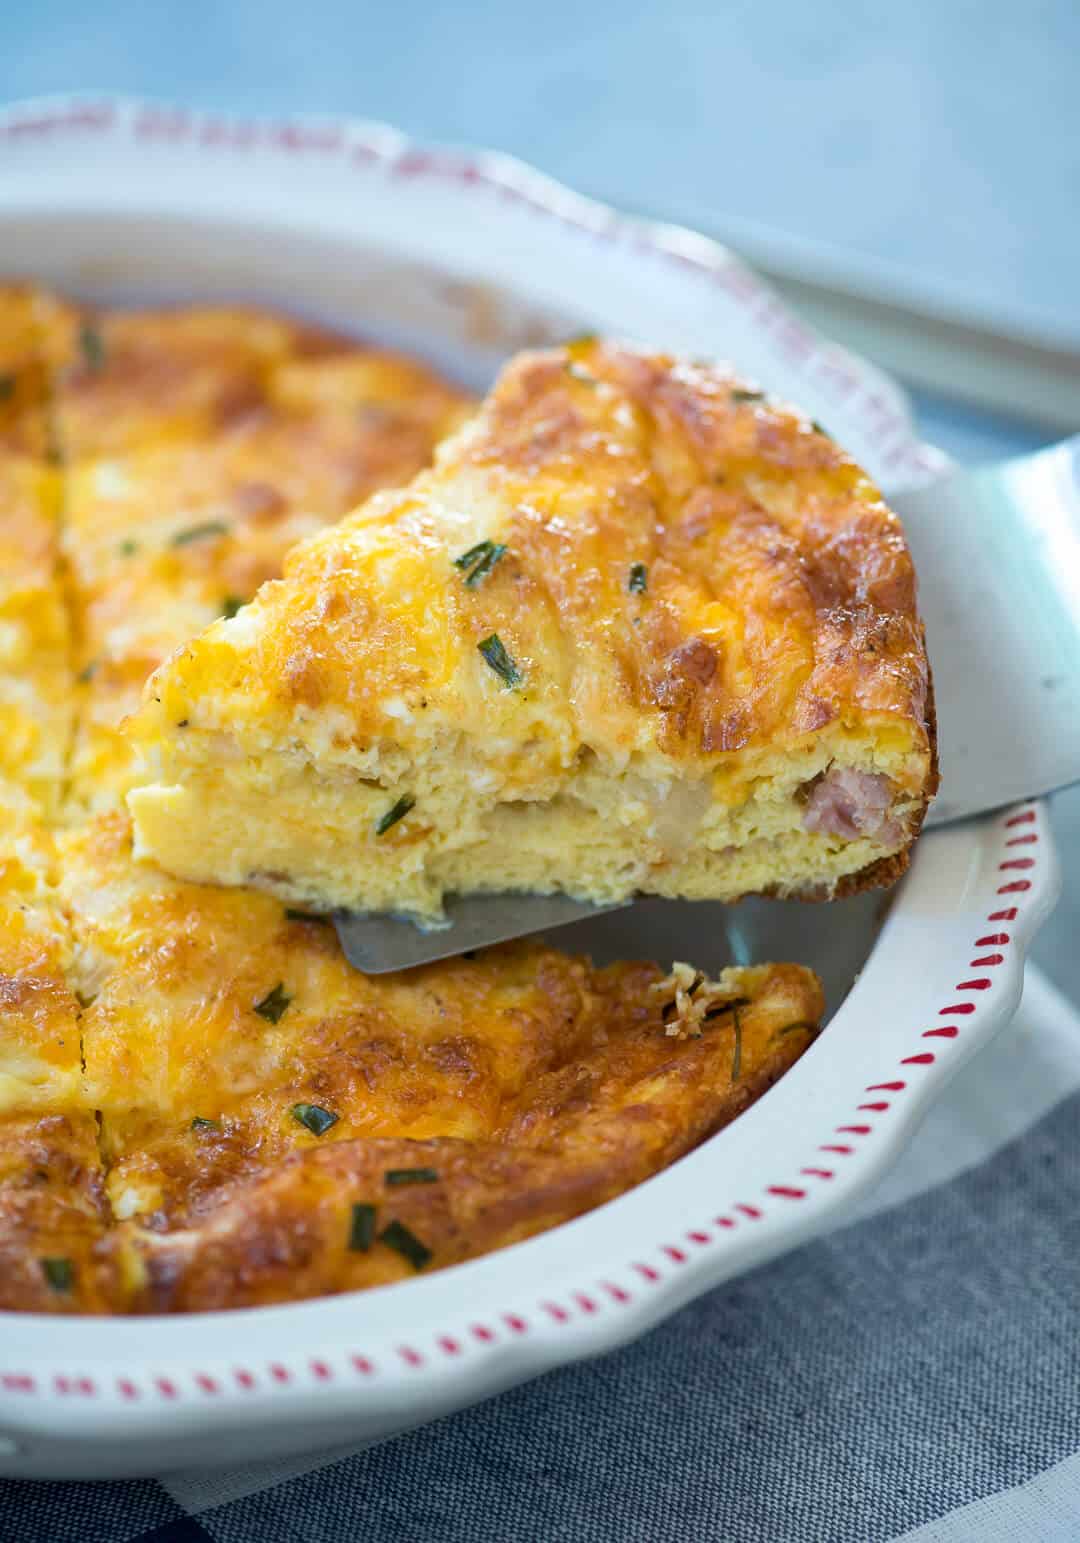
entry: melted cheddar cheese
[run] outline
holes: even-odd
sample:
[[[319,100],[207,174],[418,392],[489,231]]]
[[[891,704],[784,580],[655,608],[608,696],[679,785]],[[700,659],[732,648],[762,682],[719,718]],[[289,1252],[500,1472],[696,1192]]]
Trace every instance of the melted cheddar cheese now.
[[[397,1220],[443,1265],[527,1236],[624,1190],[724,1124],[784,1070],[814,1037],[823,1003],[811,972],[792,965],[729,970],[715,984],[699,1037],[671,1037],[677,998],[654,964],[599,968],[539,945],[516,945],[390,977],[363,977],[345,962],[332,929],[263,894],[185,884],[131,860],[128,822],[114,814],[61,837],[60,895],[74,938],[87,1098],[102,1114],[102,1147],[116,1248],[140,1261],[141,1286],[130,1306],[157,1311],[266,1302],[391,1280],[414,1271],[409,1259],[386,1243],[361,1251],[348,1246],[353,1205],[374,1206],[380,1233]],[[386,1178],[400,1169],[434,1174],[415,1185]]]
[[[476,417],[440,448],[434,467],[293,550],[282,581],[266,585],[240,616],[216,622],[153,674],[129,731],[147,759],[147,783],[130,794],[139,853],[190,879],[261,886],[304,904],[438,915],[446,891],[561,890],[603,902],[640,892],[730,900],[753,891],[822,895],[893,878],[903,867],[934,787],[933,721],[912,566],[900,525],[864,474],[822,430],[716,368],[588,340],[511,362]]]
[[[499,950],[399,977],[365,978],[346,964],[332,927],[257,890],[192,885],[134,859],[123,799],[134,778],[133,756],[119,725],[161,659],[221,615],[242,617],[260,585],[279,576],[288,550],[382,487],[407,483],[470,410],[469,400],[418,363],[261,313],[217,310],[92,314],[27,285],[0,290],[0,1309],[60,1312],[180,1311],[281,1301],[386,1282],[502,1247],[588,1209],[654,1172],[736,1115],[798,1056],[816,1032],[822,1005],[815,977],[793,965],[724,972],[717,982],[662,978],[656,965],[594,966],[535,944]]]
[[[427,463],[438,440],[463,418],[468,401],[418,364],[263,315],[203,311],[95,317],[71,333],[84,344],[59,374],[55,411],[67,462],[64,546],[74,585],[81,708],[72,762],[73,809],[111,809],[133,779],[132,755],[117,726],[137,705],[147,674],[173,649],[222,615],[235,614],[267,579],[278,577],[288,548],[337,519],[378,487],[407,478]],[[86,329],[95,342],[87,358]]]

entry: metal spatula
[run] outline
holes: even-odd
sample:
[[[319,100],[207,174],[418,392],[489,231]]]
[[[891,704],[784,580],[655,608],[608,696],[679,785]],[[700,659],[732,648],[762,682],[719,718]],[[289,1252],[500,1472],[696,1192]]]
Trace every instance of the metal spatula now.
[[[986,470],[957,474],[926,489],[897,496],[891,502],[902,517],[919,576],[920,600],[934,674],[942,775],[941,790],[928,818],[929,825],[956,820],[1080,781],[1080,436],[1045,451]],[[339,938],[350,962],[367,974],[398,970],[618,909],[586,905],[561,895],[490,894],[449,898],[446,908],[448,926],[429,932],[387,914],[348,914],[335,919]]]

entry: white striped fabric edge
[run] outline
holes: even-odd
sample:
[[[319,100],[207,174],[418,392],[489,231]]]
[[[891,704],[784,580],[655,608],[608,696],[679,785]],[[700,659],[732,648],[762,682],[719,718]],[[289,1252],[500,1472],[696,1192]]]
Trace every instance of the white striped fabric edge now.
[[[1065,1543],[1077,1537],[1080,1514],[1080,1453],[1045,1470],[1029,1481],[971,1502],[894,1538],[893,1543],[1021,1543]]]

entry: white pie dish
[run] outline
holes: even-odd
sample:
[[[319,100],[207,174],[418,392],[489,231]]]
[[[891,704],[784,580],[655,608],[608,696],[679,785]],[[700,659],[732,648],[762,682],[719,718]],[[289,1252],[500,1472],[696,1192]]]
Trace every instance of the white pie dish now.
[[[881,895],[826,908],[756,902],[734,910],[650,902],[560,935],[565,945],[610,954],[688,957],[707,967],[769,955],[816,965],[839,1008],[824,1034],[781,1083],[734,1125],[637,1190],[567,1226],[492,1256],[392,1288],[287,1306],[172,1319],[102,1320],[0,1314],[0,1473],[29,1476],[118,1476],[372,1440],[463,1406],[533,1374],[628,1340],[699,1293],[823,1230],[890,1163],[955,1069],[1009,1019],[1020,994],[1025,948],[1056,897],[1057,861],[1041,804],[926,836],[881,925]],[[27,104],[0,115],[0,232],[6,272],[32,274],[70,291],[104,299],[244,299],[275,303],[418,350],[479,386],[511,348],[589,328],[639,336],[684,351],[724,356],[821,419],[890,490],[934,475],[941,458],[916,442],[901,394],[874,369],[817,339],[742,264],[700,237],[625,220],[498,156],[418,148],[382,126],[335,122],[272,124],[204,117],[140,103],[84,100]]]

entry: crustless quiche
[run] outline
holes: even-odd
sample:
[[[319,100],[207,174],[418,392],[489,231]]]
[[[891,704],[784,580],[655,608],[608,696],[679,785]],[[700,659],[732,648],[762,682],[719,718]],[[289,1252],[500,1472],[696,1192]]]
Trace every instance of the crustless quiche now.
[[[138,852],[185,878],[258,886],[311,907],[405,911],[436,920],[446,891],[560,890],[601,902],[643,893],[732,901],[752,891],[826,897],[897,877],[922,821],[935,779],[928,673],[910,558],[900,526],[866,476],[821,429],[716,368],[592,340],[513,360],[475,417],[440,447],[434,467],[292,550],[282,579],[177,651],[151,678],[130,731],[147,758],[149,781],[129,795]]]
[[[272,315],[236,310],[90,313],[27,284],[0,291],[0,1308],[56,1312],[178,1311],[273,1302],[394,1281],[496,1249],[579,1214],[656,1172],[740,1113],[805,1050],[821,1023],[821,990],[810,971],[787,964],[731,969],[710,981],[689,967],[630,963],[601,969],[538,944],[508,947],[397,977],[366,978],[351,968],[321,917],[257,889],[201,886],[134,859],[125,800],[138,766],[120,724],[161,659],[214,621],[244,618],[260,585],[280,574],[287,549],[337,520],[379,487],[406,485],[473,405],[423,366]],[[499,570],[489,548],[452,572],[470,596]]]

